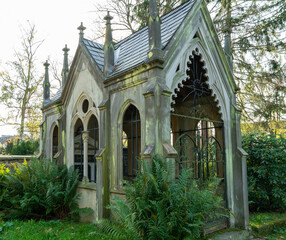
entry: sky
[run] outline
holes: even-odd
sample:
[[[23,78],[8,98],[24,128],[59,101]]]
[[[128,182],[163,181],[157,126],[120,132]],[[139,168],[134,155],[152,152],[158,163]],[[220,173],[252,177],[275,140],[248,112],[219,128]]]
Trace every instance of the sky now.
[[[78,43],[79,36],[77,28],[82,21],[85,28],[86,26],[85,37],[92,34],[92,29],[95,29],[93,21],[97,17],[95,12],[95,5],[99,0],[51,0],[47,1],[39,0],[1,0],[0,5],[0,28],[1,32],[0,39],[0,68],[4,67],[5,63],[8,61],[12,61],[14,52],[21,47],[21,35],[20,26],[28,26],[28,21],[36,27],[38,39],[45,40],[37,52],[37,58],[40,63],[44,63],[46,59],[56,60],[62,63],[63,59],[63,54],[62,50],[66,43],[70,50],[69,55],[74,56]],[[14,135],[17,133],[15,128],[11,126],[0,126],[0,135]],[[4,105],[0,105],[0,116],[5,116],[7,110]],[[44,67],[38,71],[40,72],[44,72]]]

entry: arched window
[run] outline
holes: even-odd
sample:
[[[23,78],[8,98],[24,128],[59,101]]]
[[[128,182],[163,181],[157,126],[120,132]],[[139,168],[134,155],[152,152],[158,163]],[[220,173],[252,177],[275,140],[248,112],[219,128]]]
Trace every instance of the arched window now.
[[[138,168],[138,159],[140,155],[141,149],[141,126],[140,115],[138,109],[134,105],[130,105],[127,109],[124,115],[123,120],[123,134],[122,138],[123,148],[122,153],[123,151],[123,179],[129,181],[133,179],[136,175]]]
[[[93,115],[89,118],[88,127],[87,131],[89,132],[88,145],[88,179],[92,182],[96,182],[96,162],[95,155],[97,151],[99,148],[99,131],[98,122],[95,116]]]
[[[54,159],[56,154],[58,153],[58,136],[59,138],[58,131],[58,127],[57,124],[54,128],[52,138],[52,158]]]
[[[80,118],[76,122],[76,123],[74,126],[74,168],[79,170],[79,180],[82,181],[83,177],[83,163],[84,159],[83,146],[83,140],[82,136],[83,132],[83,124]]]

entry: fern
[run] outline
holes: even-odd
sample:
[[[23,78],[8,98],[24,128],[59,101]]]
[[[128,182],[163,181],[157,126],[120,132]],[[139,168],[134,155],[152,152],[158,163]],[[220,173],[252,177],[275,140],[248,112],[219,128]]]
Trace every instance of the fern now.
[[[127,184],[125,189],[126,193],[126,199],[122,200],[117,198],[112,201],[110,208],[112,213],[113,221],[104,221],[99,224],[104,234],[112,239],[200,239],[206,218],[210,217],[212,212],[216,214],[221,207],[221,198],[216,197],[216,187],[218,184],[218,180],[211,181],[203,185],[193,179],[190,169],[183,169],[176,180],[173,176],[174,169],[168,165],[166,160],[157,156],[152,159],[151,166],[145,162],[141,162],[143,171],[138,172],[136,179],[134,184]]]
[[[5,208],[7,212],[6,218],[10,218],[26,216],[28,218],[44,218],[48,219],[53,218],[63,218],[74,215],[78,216],[79,212],[80,212],[78,204],[79,195],[76,192],[78,181],[78,172],[74,172],[72,168],[68,169],[65,165],[60,169],[53,161],[46,159],[41,160],[33,159],[29,165],[22,165],[18,168],[20,173],[10,172],[0,184],[6,190],[0,200],[3,199],[10,199],[5,203]],[[90,213],[90,209],[86,209],[81,211]]]

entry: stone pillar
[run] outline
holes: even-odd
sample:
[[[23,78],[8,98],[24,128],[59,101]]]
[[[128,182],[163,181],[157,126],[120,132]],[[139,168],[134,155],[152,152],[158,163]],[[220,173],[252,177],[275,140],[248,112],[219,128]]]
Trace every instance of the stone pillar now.
[[[105,148],[100,148],[97,152],[95,157],[96,157],[97,170],[96,175],[96,190],[97,202],[96,200],[97,206],[97,220],[99,220],[103,219],[103,196],[102,192],[103,186],[103,165]]]
[[[100,116],[99,141],[99,149],[96,154],[97,166],[96,195],[97,193],[97,209],[98,219],[107,218],[109,217],[109,210],[105,207],[109,205],[110,185],[109,164],[110,132],[110,115],[109,111],[110,107],[110,101],[107,97],[98,107],[100,111]]]
[[[236,106],[232,106],[231,113],[231,119],[232,125],[231,123],[232,143],[232,147],[233,155],[232,153],[233,165],[233,179],[232,186],[234,195],[233,204],[234,208],[233,208],[235,227],[247,229],[249,226],[249,217],[248,198],[247,175],[247,170],[246,161],[247,153],[242,149],[241,144],[240,116],[241,111]]]
[[[89,182],[88,175],[88,143],[89,135],[89,131],[83,131],[82,134],[84,149],[84,165],[83,178],[83,182],[85,183]]]
[[[59,124],[59,153],[60,153],[57,159],[57,163],[61,166],[65,164],[66,164],[66,158],[65,160],[66,152],[65,154],[66,146],[65,138],[66,128],[66,112],[67,111],[63,110],[62,114],[59,118],[58,120]]]

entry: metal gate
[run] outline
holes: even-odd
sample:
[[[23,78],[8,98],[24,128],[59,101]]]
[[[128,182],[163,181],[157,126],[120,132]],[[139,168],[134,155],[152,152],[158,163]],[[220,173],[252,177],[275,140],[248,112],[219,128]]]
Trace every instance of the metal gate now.
[[[177,150],[178,156],[176,160],[176,175],[184,168],[188,168],[192,169],[193,177],[200,182],[203,182],[214,177],[221,179],[217,194],[223,198],[223,204],[227,207],[225,168],[225,159],[224,126],[217,100],[209,87],[208,76],[205,64],[201,53],[196,48],[189,57],[187,64],[186,77],[182,82],[178,83],[175,93],[172,98],[172,109],[171,118],[172,140],[174,148]],[[206,224],[205,233],[209,233],[227,227],[227,219],[214,217],[208,219]]]
[[[202,183],[215,177],[221,179],[216,194],[223,198],[223,205],[226,206],[225,162],[225,153],[223,143],[223,138],[219,140],[216,136],[218,131],[222,131],[222,137],[223,135],[223,122],[216,122],[215,126],[212,121],[204,119],[199,121],[195,129],[180,130],[176,132],[172,132],[173,139],[175,139],[174,146],[178,153],[178,156],[176,160],[176,173],[180,172],[184,168],[188,168],[192,169],[193,178],[197,179],[201,183]],[[227,227],[228,219],[225,217],[211,217],[216,215],[215,211],[208,219],[204,230],[206,235],[207,234]]]

